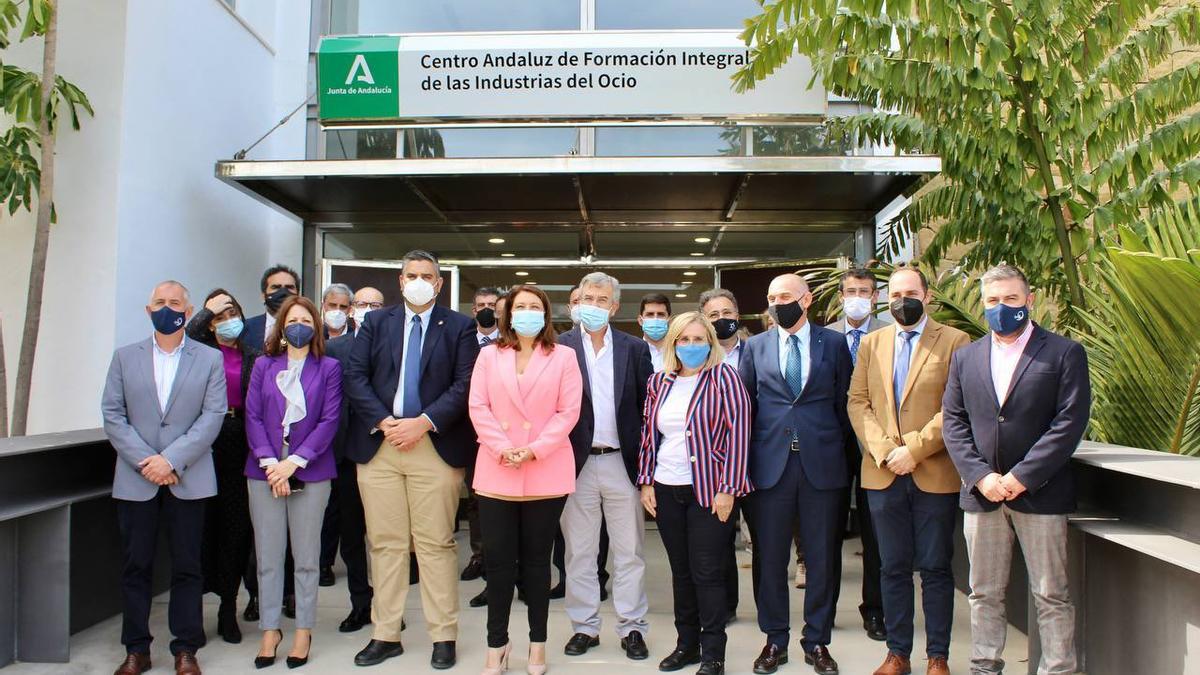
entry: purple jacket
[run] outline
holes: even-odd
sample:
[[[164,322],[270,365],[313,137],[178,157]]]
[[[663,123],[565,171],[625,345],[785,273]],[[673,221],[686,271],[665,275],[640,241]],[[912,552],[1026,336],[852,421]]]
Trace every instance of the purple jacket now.
[[[307,358],[301,376],[301,384],[305,394],[307,414],[305,418],[293,424],[290,430],[290,453],[307,459],[308,466],[296,471],[295,476],[306,483],[333,479],[337,475],[331,446],[339,425],[342,394],[342,373],[339,361],[330,357],[318,358],[310,354]],[[266,480],[265,472],[259,465],[259,459],[279,458],[282,441],[282,422],[287,402],[276,384],[276,375],[287,368],[287,355],[274,356],[262,355],[255,361],[245,402],[246,432],[250,452],[247,457],[245,475],[254,480]]]

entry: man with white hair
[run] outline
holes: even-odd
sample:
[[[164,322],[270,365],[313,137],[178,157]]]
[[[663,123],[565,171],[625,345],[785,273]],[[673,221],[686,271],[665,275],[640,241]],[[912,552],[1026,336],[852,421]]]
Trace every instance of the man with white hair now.
[[[576,459],[576,491],[568,497],[561,521],[564,536],[567,576],[565,605],[574,633],[563,650],[570,656],[580,656],[599,644],[601,588],[596,565],[602,521],[606,521],[614,563],[612,596],[618,620],[616,630],[627,657],[638,661],[649,656],[644,637],[648,631],[643,549],[644,524],[639,490],[636,486],[637,465],[647,380],[653,372],[649,349],[645,341],[611,328],[609,322],[619,309],[620,287],[618,280],[600,271],[585,275],[580,284],[580,325],[560,336],[560,343],[575,349],[584,381],[584,398],[579,421],[570,435]]]

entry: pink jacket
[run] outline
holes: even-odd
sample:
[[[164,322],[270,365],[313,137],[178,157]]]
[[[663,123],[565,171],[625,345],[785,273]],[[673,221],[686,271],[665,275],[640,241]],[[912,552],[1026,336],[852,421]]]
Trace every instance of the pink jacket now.
[[[575,461],[568,435],[578,420],[582,398],[582,379],[574,350],[556,345],[549,354],[537,346],[523,376],[516,376],[516,350],[489,344],[480,351],[472,376],[469,400],[470,417],[478,436],[480,448],[476,461],[473,486],[475,490],[497,495],[517,497],[558,495],[572,493],[575,487]],[[501,464],[501,451],[529,446],[536,458],[515,469]]]

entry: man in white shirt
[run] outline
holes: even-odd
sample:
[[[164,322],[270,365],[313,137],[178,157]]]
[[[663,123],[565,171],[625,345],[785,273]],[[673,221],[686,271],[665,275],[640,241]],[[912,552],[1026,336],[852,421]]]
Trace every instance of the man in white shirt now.
[[[354,334],[357,335],[368,314],[372,311],[380,309],[384,306],[384,297],[381,291],[373,287],[367,286],[359,289],[354,295],[353,310],[354,323],[353,328]]]
[[[353,329],[352,311],[353,297],[353,290],[344,283],[334,283],[327,286],[322,295],[322,309],[324,325],[327,340],[351,333]]]
[[[663,359],[664,341],[671,314],[670,300],[662,293],[648,293],[641,299],[637,320],[643,331],[643,337],[649,348],[654,372],[661,372],[663,365]]]

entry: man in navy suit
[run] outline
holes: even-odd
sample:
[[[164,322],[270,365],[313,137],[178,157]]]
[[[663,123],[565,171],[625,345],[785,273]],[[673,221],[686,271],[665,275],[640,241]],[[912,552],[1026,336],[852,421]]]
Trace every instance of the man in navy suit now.
[[[962,480],[960,496],[969,564],[972,649],[971,673],[1001,673],[1007,626],[1004,603],[1015,534],[1019,538],[1033,592],[1042,650],[1038,674],[1075,673],[1074,610],[1067,585],[1067,515],[1076,509],[1070,460],[1086,429],[1090,415],[1091,393],[1086,353],[1082,345],[1038,326],[1029,319],[1034,299],[1023,272],[1003,264],[986,272],[980,280],[989,334],[954,353],[943,398],[943,439]]]
[[[647,381],[654,370],[646,341],[613,329],[608,323],[618,310],[620,297],[619,281],[601,271],[584,276],[580,285],[580,325],[559,337],[560,343],[575,349],[584,383],[583,403],[578,423],[570,435],[576,459],[576,490],[568,499],[560,522],[565,541],[566,587],[565,606],[574,631],[564,650],[567,655],[580,656],[599,644],[601,585],[596,564],[602,527],[606,524],[614,560],[612,597],[617,618],[616,631],[627,657],[640,661],[650,655],[644,637],[648,629],[643,548],[644,519],[636,476]]]
[[[265,343],[266,336],[270,334],[275,322],[275,314],[286,298],[299,293],[300,287],[300,277],[296,271],[284,265],[276,264],[264,272],[260,280],[260,289],[267,312],[245,319],[241,339],[258,348]]]
[[[402,614],[409,585],[409,547],[412,540],[421,571],[422,607],[433,644],[432,667],[443,670],[455,665],[458,611],[458,564],[453,532],[465,467],[474,461],[477,449],[476,436],[466,415],[470,378],[479,349],[472,318],[434,304],[443,284],[436,256],[423,250],[406,253],[400,283],[405,303],[369,313],[354,340],[344,382],[354,413],[351,421],[360,428],[348,432],[346,456],[359,464],[358,480],[369,539],[374,596],[372,605],[373,639],[355,658],[356,665],[370,666],[403,653],[401,642]]]
[[[766,297],[776,326],[748,340],[738,368],[751,398],[754,416],[750,452],[750,477],[755,489],[748,501],[753,540],[757,583],[755,591],[760,629],[767,635],[767,643],[754,663],[754,673],[771,673],[788,660],[789,622],[789,569],[793,519],[799,516],[801,541],[808,573],[804,605],[805,624],[801,641],[806,661],[823,675],[837,673],[837,664],[828,651],[840,582],[843,501],[848,490],[847,443],[855,443],[847,412],[847,393],[852,370],[850,354],[843,335],[811,323],[806,315],[813,298],[805,281],[796,274],[784,274],[772,280]]]

